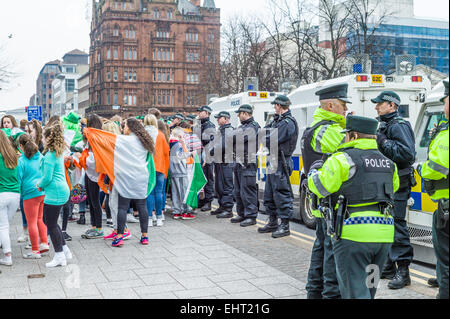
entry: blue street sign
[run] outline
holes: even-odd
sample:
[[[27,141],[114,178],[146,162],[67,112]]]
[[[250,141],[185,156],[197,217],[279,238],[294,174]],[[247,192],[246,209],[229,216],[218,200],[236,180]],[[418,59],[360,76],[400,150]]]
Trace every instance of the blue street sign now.
[[[27,109],[28,121],[30,121],[33,119],[35,119],[41,122],[43,121],[42,114],[42,106],[29,106]]]

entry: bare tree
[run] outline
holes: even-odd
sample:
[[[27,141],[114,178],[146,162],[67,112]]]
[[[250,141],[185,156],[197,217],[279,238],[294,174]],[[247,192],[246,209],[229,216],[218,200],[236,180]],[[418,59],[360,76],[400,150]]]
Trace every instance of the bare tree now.
[[[6,51],[4,46],[0,46],[0,90],[5,88],[10,82],[13,78],[17,76],[17,75],[13,70],[13,63],[9,61],[6,55]]]

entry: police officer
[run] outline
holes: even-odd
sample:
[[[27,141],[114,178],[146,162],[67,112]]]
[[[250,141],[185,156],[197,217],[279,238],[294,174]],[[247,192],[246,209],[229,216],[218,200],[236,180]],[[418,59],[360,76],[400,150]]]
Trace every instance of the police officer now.
[[[434,133],[428,151],[428,159],[423,165],[418,167],[418,171],[420,175],[424,180],[424,188],[430,196],[433,201],[438,202],[438,210],[433,214],[432,234],[433,244],[437,260],[436,270],[439,292],[437,298],[442,299],[449,299],[449,224],[448,219],[449,215],[449,126],[448,122],[449,116],[449,85],[448,81],[444,81],[445,95],[441,100],[444,104],[445,119],[439,124]]]
[[[265,185],[264,200],[264,205],[269,216],[269,220],[264,227],[258,228],[258,232],[263,233],[272,232],[272,238],[278,238],[290,235],[289,224],[289,220],[292,216],[293,212],[293,195],[290,183],[290,176],[293,170],[293,163],[291,157],[296,147],[299,131],[297,122],[289,109],[291,103],[288,97],[280,94],[272,103],[276,113],[272,122],[266,126],[267,131],[266,144],[272,148],[270,144],[271,135],[276,136],[276,131],[278,138],[278,154],[271,154],[272,157],[276,157],[277,165],[277,169],[275,173],[268,172]],[[278,218],[281,218],[281,224],[278,224]]]
[[[186,122],[192,127],[194,124],[194,120],[195,122],[196,116],[191,114],[187,116],[186,117]]]
[[[210,116],[213,110],[208,106],[203,106],[198,109],[198,117],[200,121],[199,127],[195,129],[195,133],[200,137],[202,144],[203,148],[206,150],[209,143],[214,139],[215,130],[215,126],[210,120]],[[207,184],[205,185],[204,190],[205,195],[204,199],[199,202],[199,207],[201,207],[201,211],[211,211],[211,204],[214,198],[214,163],[206,163],[204,158],[202,164],[204,174],[207,180]]]
[[[322,168],[317,170],[313,169],[309,172],[308,183],[309,189],[320,198],[326,198],[331,196],[331,209],[334,209],[340,195],[345,197],[345,206],[340,207],[345,215],[341,226],[342,232],[336,232],[333,247],[341,298],[350,299],[360,298],[367,299],[374,298],[379,277],[379,270],[385,263],[394,235],[393,217],[388,213],[392,204],[394,193],[399,188],[399,180],[395,163],[382,154],[377,148],[376,135],[378,124],[377,120],[358,116],[347,117],[345,143],[340,146],[337,152],[327,159]],[[339,229],[335,224],[334,230]]]
[[[180,113],[178,113],[174,115],[171,123],[170,128],[172,130],[177,127],[181,125],[181,124],[185,119],[184,115]]]
[[[233,150],[233,128],[230,123],[230,112],[223,111],[214,116],[217,120],[219,127],[218,133],[214,139],[215,140],[208,145],[212,145],[210,154],[214,157],[215,189],[218,198],[219,208],[211,213],[211,215],[216,215],[217,218],[229,218],[233,217],[232,209],[234,205],[233,194],[234,185],[233,184],[233,169],[234,165]]]
[[[320,90],[315,93],[319,96],[320,106],[314,113],[314,120],[309,128],[306,129],[302,138],[302,153],[304,169],[304,173],[308,174],[313,163],[319,164],[318,169],[323,163],[324,155],[334,153],[344,141],[345,137],[342,131],[345,127],[346,121],[347,103],[351,103],[347,96],[348,84],[330,86]],[[308,299],[335,299],[340,298],[340,294],[336,274],[336,268],[333,255],[332,244],[330,236],[327,236],[326,224],[321,213],[316,209],[311,212],[316,218],[316,239],[312,250],[310,267],[308,274],[308,281],[306,287]],[[317,202],[317,198],[312,199]]]
[[[231,223],[240,223],[240,227],[247,227],[256,224],[256,220],[258,212],[258,189],[256,181],[257,171],[257,159],[256,154],[258,150],[258,135],[260,128],[259,124],[253,119],[253,109],[250,105],[246,104],[240,106],[236,112],[241,123],[235,132],[235,146],[236,162],[234,170],[234,197],[237,204],[237,210],[238,216],[231,219]]]
[[[410,242],[409,233],[406,221],[406,216],[407,202],[410,197],[414,170],[412,166],[415,161],[415,138],[413,130],[410,123],[399,116],[398,109],[401,103],[400,97],[395,92],[389,91],[384,91],[377,98],[370,100],[375,103],[379,118],[380,126],[377,133],[377,139],[379,150],[387,157],[396,163],[399,171],[400,183],[400,188],[396,193],[394,199],[394,215],[395,237],[394,242],[389,252],[389,257],[382,273],[382,278],[392,279],[388,284],[389,289],[400,289],[412,283],[409,274],[409,266],[413,258],[413,248]]]

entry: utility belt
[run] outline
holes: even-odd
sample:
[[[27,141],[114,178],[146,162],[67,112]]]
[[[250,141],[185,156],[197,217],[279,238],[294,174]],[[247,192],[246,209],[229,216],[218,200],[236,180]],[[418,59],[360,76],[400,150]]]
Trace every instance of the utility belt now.
[[[418,184],[417,183],[415,176],[415,170],[413,166],[406,168],[398,171],[399,178],[400,182],[399,189],[409,188],[414,187]]]
[[[431,196],[433,196],[438,190],[449,189],[449,177],[447,174],[447,177],[443,179],[439,180],[434,180],[424,179],[423,184],[424,182],[424,188],[427,193]]]
[[[441,199],[439,200],[438,209],[438,217],[436,227],[438,229],[443,229],[447,227],[448,226],[449,214],[449,199]]]
[[[335,210],[330,196],[322,200],[321,199],[320,211],[327,225],[327,235],[332,237],[335,241],[339,241],[341,239],[343,227],[348,225],[367,224],[374,224],[393,225],[394,221],[392,217],[393,205],[392,203],[380,203],[371,205],[356,207],[349,207],[347,201],[342,194],[338,199],[337,205],[339,206]],[[351,214],[365,211],[378,211],[383,213],[385,217],[360,216],[352,217]]]

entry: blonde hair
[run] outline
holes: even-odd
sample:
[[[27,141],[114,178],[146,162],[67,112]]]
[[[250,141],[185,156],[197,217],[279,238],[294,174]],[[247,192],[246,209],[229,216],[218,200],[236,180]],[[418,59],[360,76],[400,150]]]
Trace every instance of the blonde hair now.
[[[46,139],[46,143],[44,152],[50,151],[54,151],[57,158],[63,155],[66,146],[64,138],[64,133],[63,135],[64,130],[61,122],[57,122],[53,125],[48,127],[44,130],[44,138]]]
[[[111,133],[113,133],[117,135],[121,135],[121,133],[120,129],[116,123],[108,120],[109,121],[104,122],[102,126],[102,130],[107,131]]]
[[[0,129],[0,154],[2,155],[4,163],[7,168],[12,169],[16,168],[18,164],[18,157],[16,151],[13,146],[12,146],[10,141],[6,134],[2,131]]]
[[[149,114],[145,116],[144,121],[144,126],[148,126],[149,125],[158,128],[158,125],[156,116],[152,114]]]

